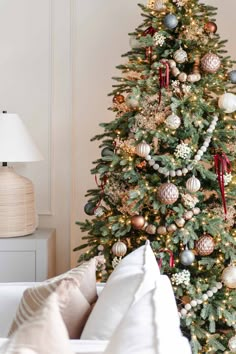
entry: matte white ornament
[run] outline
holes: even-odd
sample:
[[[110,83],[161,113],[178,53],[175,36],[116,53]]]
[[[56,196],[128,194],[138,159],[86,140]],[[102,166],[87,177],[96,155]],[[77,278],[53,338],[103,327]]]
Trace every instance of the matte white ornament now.
[[[192,210],[194,215],[196,215],[200,214],[201,211],[200,208],[196,207],[195,206]]]
[[[186,304],[185,307],[185,308],[188,312],[192,307],[190,304]]]
[[[231,113],[235,111],[236,111],[236,96],[234,94],[230,93],[226,93],[222,95],[221,95],[218,102],[219,108],[223,109],[226,113]]]
[[[146,158],[149,154],[151,150],[151,149],[150,145],[145,142],[143,142],[139,143],[136,147],[136,153],[138,156]]]
[[[197,305],[197,301],[196,300],[192,300],[190,303],[192,307],[196,307]]]
[[[171,225],[167,226],[167,231],[170,232],[175,232],[177,230],[177,226],[174,224],[169,224]]]
[[[173,56],[174,60],[178,63],[183,63],[187,61],[188,57],[186,52],[181,48],[179,50],[175,51],[174,55]]]
[[[165,121],[166,126],[170,129],[173,130],[174,130],[178,129],[181,124],[181,120],[180,117],[172,113],[172,114],[167,117]]]
[[[208,295],[207,294],[203,294],[202,297],[203,301],[209,300],[208,299]]]
[[[224,269],[224,270],[222,274],[222,280],[226,287],[233,289],[236,289],[236,267],[233,265],[231,265]]]
[[[123,257],[126,254],[127,250],[127,246],[125,245],[126,244],[120,241],[117,241],[112,247],[112,252],[115,256],[119,257]]]
[[[186,188],[187,188],[189,192],[194,193],[198,191],[200,189],[201,185],[200,181],[194,176],[193,176],[187,180],[186,184]]]
[[[183,215],[185,220],[190,220],[193,216],[193,214],[194,216],[193,211],[188,211],[183,214],[185,215]]]

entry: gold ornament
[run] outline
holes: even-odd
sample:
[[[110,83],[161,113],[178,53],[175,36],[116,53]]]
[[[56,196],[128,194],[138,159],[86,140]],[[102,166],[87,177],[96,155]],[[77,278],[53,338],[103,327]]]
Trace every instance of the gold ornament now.
[[[219,57],[216,54],[212,53],[208,53],[204,55],[201,60],[201,66],[203,71],[209,73],[216,73],[220,67],[221,65],[221,61]]]
[[[133,228],[137,230],[141,230],[144,226],[145,224],[145,220],[143,216],[139,215],[136,215],[132,216],[131,220],[131,224]]]
[[[112,249],[113,256],[114,255],[118,257],[123,257],[127,252],[127,246],[125,245],[126,244],[120,241],[117,241],[117,242],[113,244]]]
[[[170,183],[165,183],[161,185],[158,190],[158,197],[161,202],[162,203],[166,205],[175,203],[179,197],[179,193],[178,189],[174,184]]]
[[[204,234],[204,235],[200,237],[198,241],[197,240],[195,248],[196,250],[198,255],[203,256],[207,256],[213,253],[215,245],[214,240],[210,235],[206,234]]]

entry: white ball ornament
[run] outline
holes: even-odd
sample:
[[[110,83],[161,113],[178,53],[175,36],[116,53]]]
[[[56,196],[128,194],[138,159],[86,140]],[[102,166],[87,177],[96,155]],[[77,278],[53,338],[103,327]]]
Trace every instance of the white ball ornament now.
[[[178,24],[178,20],[176,16],[175,15],[170,13],[171,14],[166,15],[164,19],[164,24],[166,28],[171,29],[172,29],[176,28]]]
[[[197,305],[197,301],[196,300],[192,300],[190,303],[192,307],[196,307]]]
[[[136,153],[138,156],[146,158],[149,154],[151,150],[151,149],[150,145],[145,142],[142,142],[136,146]]]
[[[186,184],[186,188],[187,188],[189,192],[194,193],[198,191],[201,187],[201,184],[199,180],[194,176],[193,176],[187,180]]]
[[[182,316],[186,316],[187,315],[187,311],[184,307],[182,310],[181,308],[181,312],[180,310]]]
[[[115,256],[119,257],[123,257],[127,252],[127,246],[125,245],[126,244],[120,241],[117,241],[117,242],[113,244],[112,248],[112,252]]]
[[[182,227],[185,225],[185,221],[184,218],[178,218],[180,219],[176,219],[175,222],[177,226],[181,228]]]
[[[201,211],[200,208],[196,207],[195,206],[192,210],[194,215],[199,215]]]
[[[174,130],[178,129],[181,124],[181,120],[180,117],[174,114],[169,115],[166,119],[165,122],[165,123],[168,128],[172,130]]]
[[[185,308],[187,311],[191,310],[192,306],[190,304],[186,304],[185,307]]]
[[[224,270],[222,274],[222,280],[225,286],[226,286],[231,289],[236,289],[236,267],[233,265],[231,265],[224,269]]]
[[[212,297],[213,296],[213,292],[210,290],[208,290],[207,293],[208,297]]]
[[[133,93],[131,93],[127,95],[126,100],[126,104],[129,108],[136,109],[139,107],[139,102],[140,96],[132,94]]]
[[[231,93],[224,93],[226,94],[221,95],[218,101],[218,104],[219,108],[223,109],[226,113],[234,113],[232,112],[236,111],[236,95],[235,95]]]
[[[173,57],[176,62],[181,64],[182,63],[186,62],[188,58],[187,54],[181,47],[179,50],[175,51]],[[186,78],[187,80],[187,75]]]
[[[202,297],[203,301],[207,301],[208,299],[208,295],[207,294],[203,294]]]
[[[236,336],[233,336],[228,342],[228,346],[230,350],[232,353],[236,353]]]

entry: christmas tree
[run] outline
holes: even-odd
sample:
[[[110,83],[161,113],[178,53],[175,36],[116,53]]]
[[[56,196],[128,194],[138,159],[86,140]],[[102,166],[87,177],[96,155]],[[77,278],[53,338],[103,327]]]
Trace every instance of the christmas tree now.
[[[104,255],[106,262],[101,268],[98,275],[104,281],[124,255],[137,248],[149,238],[162,272],[168,275],[172,282],[181,318],[183,333],[190,339],[193,353],[225,353],[236,352],[236,265],[236,234],[234,230],[235,204],[235,183],[231,171],[236,152],[235,145],[235,125],[236,97],[234,93],[236,81],[236,71],[232,69],[234,63],[226,53],[225,46],[226,41],[220,39],[215,21],[216,8],[202,4],[197,0],[151,0],[147,6],[140,5],[144,22],[130,36],[131,50],[125,54],[126,62],[118,67],[122,75],[115,77],[110,108],[115,114],[113,122],[100,124],[105,131],[92,140],[100,140],[101,158],[94,162],[94,167],[91,172],[95,175],[96,186],[87,193],[88,201],[84,208],[85,212],[92,217],[83,222],[78,222],[82,231],[86,232],[84,243],[74,250],[86,249],[78,261],[86,260],[97,255]]]

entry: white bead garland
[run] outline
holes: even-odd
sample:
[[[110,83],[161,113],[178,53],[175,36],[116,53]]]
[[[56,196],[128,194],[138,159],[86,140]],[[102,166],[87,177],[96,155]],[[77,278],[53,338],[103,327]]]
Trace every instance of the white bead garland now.
[[[206,132],[207,136],[204,141],[203,145],[199,148],[194,157],[192,161],[185,167],[181,169],[181,168],[175,169],[177,170],[172,170],[166,171],[166,168],[162,167],[157,163],[156,164],[155,156],[147,155],[146,158],[145,158],[149,165],[154,168],[154,170],[168,177],[168,176],[173,177],[185,175],[189,172],[193,170],[194,166],[195,165],[199,162],[209,146],[212,138],[212,135],[215,129],[218,120],[218,116],[214,116],[212,121],[209,127]]]

